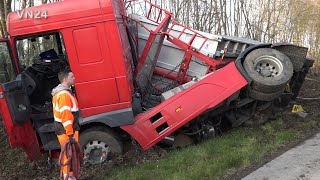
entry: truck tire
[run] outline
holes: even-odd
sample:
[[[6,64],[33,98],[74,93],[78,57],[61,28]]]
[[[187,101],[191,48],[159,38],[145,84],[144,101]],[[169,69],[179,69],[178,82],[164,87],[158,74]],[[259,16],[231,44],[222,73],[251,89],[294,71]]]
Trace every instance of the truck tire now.
[[[91,164],[98,164],[102,163],[108,159],[113,155],[116,154],[121,154],[123,151],[123,147],[122,142],[118,139],[120,139],[112,130],[104,127],[94,127],[86,130],[80,133],[80,143],[83,148],[84,152],[84,160],[85,164],[87,162]]]
[[[287,44],[284,44],[280,45],[275,45],[273,48],[281,52],[287,56],[291,61],[292,62],[294,71],[297,72],[301,71],[303,68],[304,63],[305,63],[308,50],[308,48],[296,46],[297,45]]]
[[[243,63],[243,67],[248,74],[253,80],[250,87],[258,92],[267,93],[274,93],[282,91],[285,89],[286,85],[290,80],[293,74],[293,66],[290,60],[287,56],[280,52],[276,50],[268,48],[261,48],[255,50],[248,54]]]
[[[261,101],[271,101],[275,99],[280,97],[283,93],[283,91],[280,91],[272,93],[265,93],[257,91],[253,89],[249,88],[248,93],[249,97],[251,97],[253,99]]]

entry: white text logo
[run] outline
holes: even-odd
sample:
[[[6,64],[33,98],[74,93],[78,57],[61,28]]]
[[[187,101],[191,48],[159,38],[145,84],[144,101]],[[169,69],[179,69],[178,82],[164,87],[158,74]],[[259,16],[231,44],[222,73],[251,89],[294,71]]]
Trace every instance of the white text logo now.
[[[32,10],[34,11],[26,10],[19,10],[21,11],[17,11],[17,14],[20,19],[25,18],[29,19],[33,19],[48,18],[48,14],[47,10]]]

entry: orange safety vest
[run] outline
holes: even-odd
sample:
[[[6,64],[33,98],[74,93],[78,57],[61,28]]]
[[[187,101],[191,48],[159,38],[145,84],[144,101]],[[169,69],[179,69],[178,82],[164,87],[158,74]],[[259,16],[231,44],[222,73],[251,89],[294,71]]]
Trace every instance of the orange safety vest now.
[[[53,111],[55,127],[55,131],[57,135],[66,134],[66,135],[70,135],[74,134],[74,131],[78,131],[80,128],[78,119],[79,115],[79,112],[78,103],[75,97],[70,91],[66,90],[61,90],[54,94],[52,101],[53,105]]]

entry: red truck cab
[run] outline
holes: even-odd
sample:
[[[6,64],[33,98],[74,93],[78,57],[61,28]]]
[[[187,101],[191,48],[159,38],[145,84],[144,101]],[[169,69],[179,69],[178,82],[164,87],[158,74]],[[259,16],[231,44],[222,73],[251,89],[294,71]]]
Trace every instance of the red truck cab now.
[[[59,70],[49,68],[62,68],[69,65],[75,76],[75,89],[78,100],[82,118],[80,122],[83,124],[101,121],[102,118],[111,117],[108,125],[112,127],[134,123],[133,111],[131,107],[133,88],[131,48],[128,41],[126,28],[122,15],[124,13],[122,1],[96,0],[92,1],[82,1],[78,3],[67,1],[28,8],[23,10],[25,14],[29,12],[48,12],[47,17],[36,19],[24,16],[20,17],[18,12],[11,12],[8,17],[8,32],[10,39],[6,41],[1,41],[1,46],[6,52],[7,69],[11,74],[5,73],[1,91],[1,111],[12,146],[22,145],[30,157],[39,152],[38,138],[41,134],[37,137],[34,128],[41,131],[44,125],[35,121],[43,121],[51,115],[44,117],[50,112],[38,110],[44,106],[51,106],[49,90],[59,82],[50,78],[42,78],[40,83],[35,75],[43,76],[47,71],[48,76]],[[42,146],[45,150],[58,148],[56,142],[54,145],[49,143],[55,138],[44,135],[43,140],[48,143]],[[43,57],[36,62],[40,54],[52,48],[57,58],[53,59]],[[28,94],[25,93],[23,86],[16,76],[22,72],[27,72],[22,74],[21,78],[28,80],[26,85]],[[39,68],[40,64],[46,64],[48,69]],[[48,127],[43,134],[50,134]],[[122,117],[117,119],[118,113]],[[46,92],[42,93],[45,88]],[[37,71],[39,73],[31,73]],[[45,83],[45,85],[38,84]]]

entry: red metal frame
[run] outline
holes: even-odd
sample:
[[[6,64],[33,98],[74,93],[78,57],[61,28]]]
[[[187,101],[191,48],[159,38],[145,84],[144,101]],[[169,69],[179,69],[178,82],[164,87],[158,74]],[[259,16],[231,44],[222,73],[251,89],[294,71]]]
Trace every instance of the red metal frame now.
[[[192,56],[189,52],[191,50],[188,50],[185,54],[184,59],[179,68],[176,78],[177,84],[180,85],[184,83],[184,81],[183,81],[186,76],[186,74],[190,64]]]
[[[198,50],[201,50],[205,43],[207,42],[208,38],[205,36],[199,33],[194,30],[187,27],[179,23],[174,20],[172,20],[172,24],[168,31],[167,32],[169,35],[174,26],[181,26],[183,29],[180,34],[177,38],[180,39],[180,38],[185,31],[186,30],[190,31],[190,32],[194,33],[191,39],[188,43],[190,45],[192,45],[192,43],[196,37],[200,37],[205,39],[204,40],[202,44],[201,45]]]
[[[139,57],[139,62],[134,74],[136,77],[142,69],[148,54],[152,45],[152,43],[155,39],[156,35],[159,34],[161,29],[170,21],[171,15],[169,15],[167,14],[165,18],[159,25],[155,31],[149,31],[150,33],[145,47],[140,58]]]
[[[171,72],[173,71],[166,70],[162,68],[156,67],[154,73],[156,75],[162,76],[172,80],[175,80],[178,74],[175,72]],[[185,79],[182,80],[183,84],[184,83],[188,82],[193,79],[191,78],[186,76]]]
[[[146,59],[148,53],[156,35],[160,33],[166,36],[168,41],[185,51],[184,60],[180,66],[175,78],[178,82],[176,86],[183,84],[186,77],[187,73],[191,60],[193,56],[204,62],[208,64],[208,68],[207,73],[214,71],[223,66],[229,63],[224,61],[211,58],[200,52],[203,47],[209,38],[175,21],[172,13],[158,6],[153,4],[146,0],[144,2],[149,4],[150,8],[151,9],[147,10],[146,18],[151,21],[158,24],[158,28],[154,31],[150,30],[138,21],[126,16],[129,19],[135,22],[150,32],[150,35],[148,39],[145,47],[139,59],[138,67],[135,71],[135,76],[137,76],[142,69]],[[193,33],[192,37],[187,43],[181,40],[181,37],[186,30],[189,32]],[[174,26],[179,26],[183,28],[179,35],[176,37],[171,34]],[[195,39],[201,37],[203,41],[198,49],[193,46],[192,45]],[[159,12],[155,19],[150,18],[151,11],[156,8]],[[160,31],[164,26],[164,25],[170,21],[172,25],[165,31]],[[161,13],[165,13],[165,18],[161,21],[159,21]],[[127,3],[136,2],[136,0],[132,0],[125,2]],[[138,43],[138,37],[135,42]],[[138,47],[138,44],[135,45]]]

